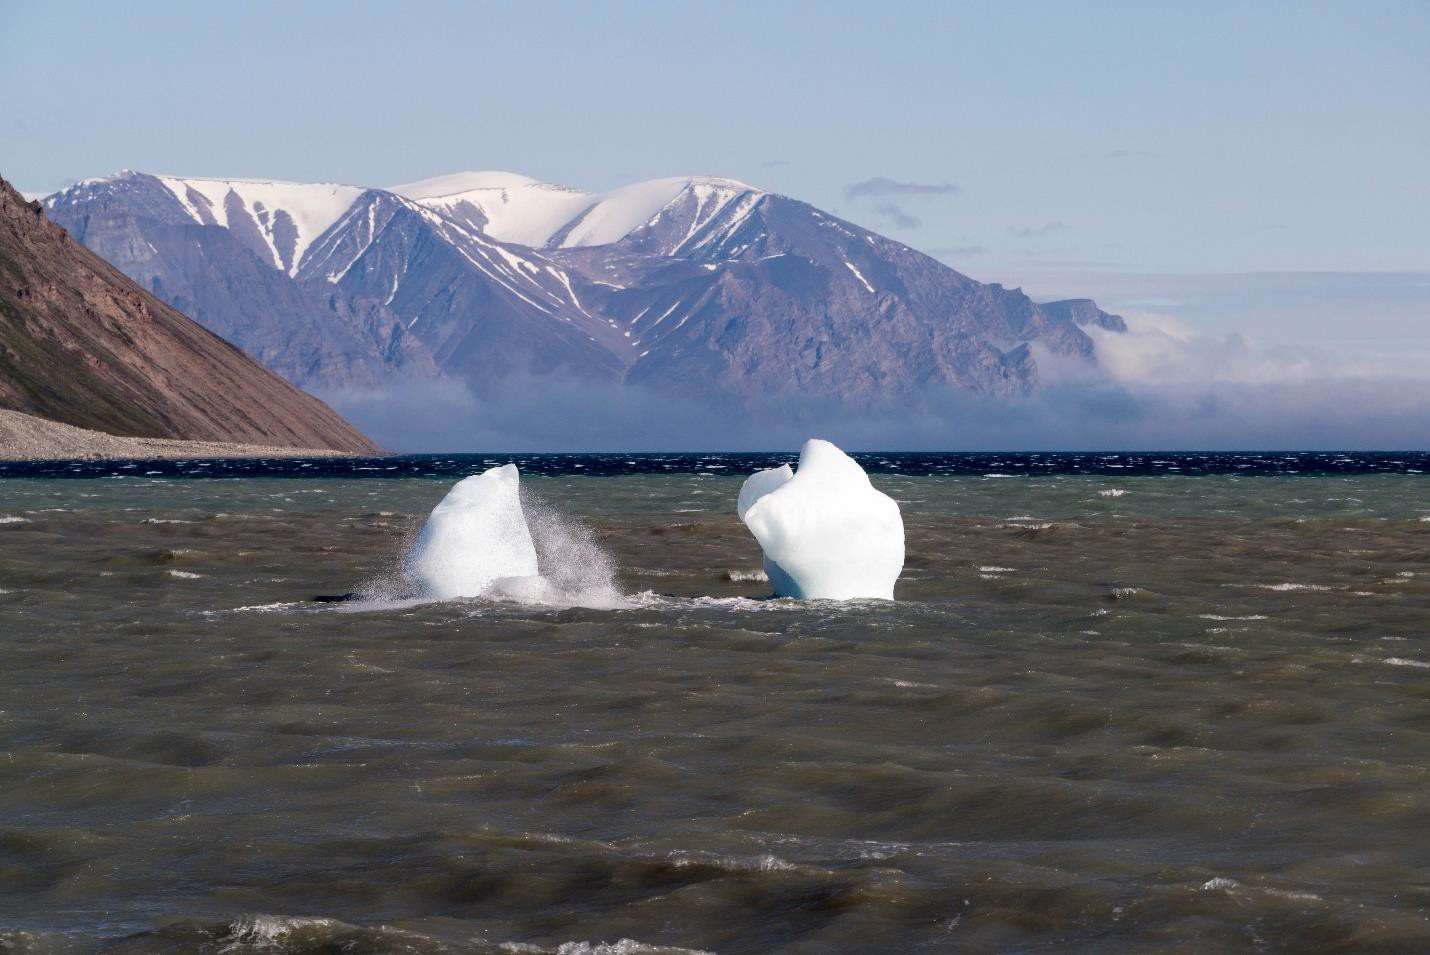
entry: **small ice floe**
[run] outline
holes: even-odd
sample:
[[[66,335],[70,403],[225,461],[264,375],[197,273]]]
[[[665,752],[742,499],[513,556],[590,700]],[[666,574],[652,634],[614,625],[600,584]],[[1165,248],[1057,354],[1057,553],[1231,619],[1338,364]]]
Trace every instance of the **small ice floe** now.
[[[1430,669],[1430,662],[1397,657],[1386,658],[1383,662],[1388,665],[1424,669]]]
[[[1223,877],[1214,877],[1204,883],[1201,887],[1202,891],[1229,891],[1234,888],[1238,887],[1239,883],[1232,879]]]
[[[1140,588],[1123,586],[1125,587],[1114,587],[1109,590],[1109,597],[1115,600],[1129,599],[1140,592]]]
[[[766,572],[777,596],[803,599],[893,599],[895,585],[904,563],[904,529],[899,506],[893,499],[874,488],[861,466],[829,441],[810,439],[803,445],[796,470],[785,466],[756,472],[741,487],[736,511],[760,545]]]
[[[1112,498],[1124,496],[1127,492],[1123,489],[1113,488],[1111,489],[1102,489],[1097,492],[1099,496],[1104,497]]]
[[[171,569],[166,571],[169,576],[181,579],[200,579],[203,575],[196,573],[181,570]]]

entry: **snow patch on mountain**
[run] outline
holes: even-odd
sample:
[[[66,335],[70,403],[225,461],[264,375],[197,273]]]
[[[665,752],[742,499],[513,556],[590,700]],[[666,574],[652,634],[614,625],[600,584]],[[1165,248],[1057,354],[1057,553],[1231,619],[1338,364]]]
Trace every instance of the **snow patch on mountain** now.
[[[731,199],[759,191],[741,182],[713,177],[673,177],[640,182],[603,193],[587,193],[508,172],[490,171],[459,173],[393,187],[390,191],[439,211],[499,241],[539,248],[569,248],[612,244],[650,222],[689,190],[698,209],[690,234],[719,213]]]
[[[163,175],[155,177],[171,191],[196,222],[233,229],[253,227],[269,250],[275,268],[294,276],[308,247],[348,210],[365,190],[360,187],[331,183],[306,184],[271,180],[185,178]]]
[[[651,180],[630,185],[602,195],[586,214],[571,224],[560,239],[559,248],[605,245],[616,242],[648,223],[689,189],[694,196],[700,213],[692,228],[692,232],[720,210],[729,199],[740,193],[754,191],[752,187],[735,181],[715,178],[696,178],[679,177]]]

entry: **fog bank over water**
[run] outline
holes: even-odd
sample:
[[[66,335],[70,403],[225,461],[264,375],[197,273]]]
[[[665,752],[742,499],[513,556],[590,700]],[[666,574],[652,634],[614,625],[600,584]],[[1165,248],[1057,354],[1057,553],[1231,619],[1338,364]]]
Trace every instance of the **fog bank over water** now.
[[[759,408],[712,407],[615,385],[595,386],[548,380],[515,383],[491,398],[478,398],[458,384],[425,382],[385,391],[328,394],[323,396],[381,445],[395,451],[588,451],[793,449],[814,434],[853,450],[984,450],[1421,449],[1430,448],[1430,386],[1425,379],[1316,373],[1314,364],[1291,362],[1282,378],[1259,381],[1251,375],[1259,359],[1238,343],[1199,342],[1188,347],[1197,358],[1238,373],[1222,380],[1201,381],[1171,374],[1157,381],[1176,345],[1149,334],[1144,341],[1134,336],[1108,363],[1129,375],[1124,380],[1088,377],[1055,368],[1045,389],[1026,398],[988,399],[956,394],[933,394],[908,407],[868,410],[827,402],[780,399]]]
[[[376,391],[329,392],[322,396],[385,447],[399,451],[509,450],[514,451],[756,450],[793,449],[815,434],[854,450],[1206,450],[1430,449],[1430,273],[1277,273],[1197,276],[1049,273],[1024,277],[1037,298],[1090,294],[1127,319],[1127,334],[1091,328],[1100,364],[1095,368],[1035,350],[1044,387],[1030,396],[989,398],[936,391],[908,404],[881,407],[787,396],[718,407],[626,386],[547,379],[513,380],[489,396],[476,396],[459,383],[420,381]]]

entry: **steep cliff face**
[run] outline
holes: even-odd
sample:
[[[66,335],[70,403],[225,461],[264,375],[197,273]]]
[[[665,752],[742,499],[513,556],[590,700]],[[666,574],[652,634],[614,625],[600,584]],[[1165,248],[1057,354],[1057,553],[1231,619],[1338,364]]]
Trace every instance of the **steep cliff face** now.
[[[376,446],[324,404],[256,363],[242,352],[153,296],[48,220],[39,202],[29,202],[0,178],[0,407],[115,435],[213,441],[372,453]]]

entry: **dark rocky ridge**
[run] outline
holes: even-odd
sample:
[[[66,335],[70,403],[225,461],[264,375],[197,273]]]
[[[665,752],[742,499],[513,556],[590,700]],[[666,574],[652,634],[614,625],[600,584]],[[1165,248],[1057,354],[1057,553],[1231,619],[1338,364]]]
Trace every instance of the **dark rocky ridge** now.
[[[162,302],[48,220],[39,202],[29,202],[0,178],[0,407],[112,435],[225,442],[370,453],[377,447],[328,407],[248,358],[241,351]]]

